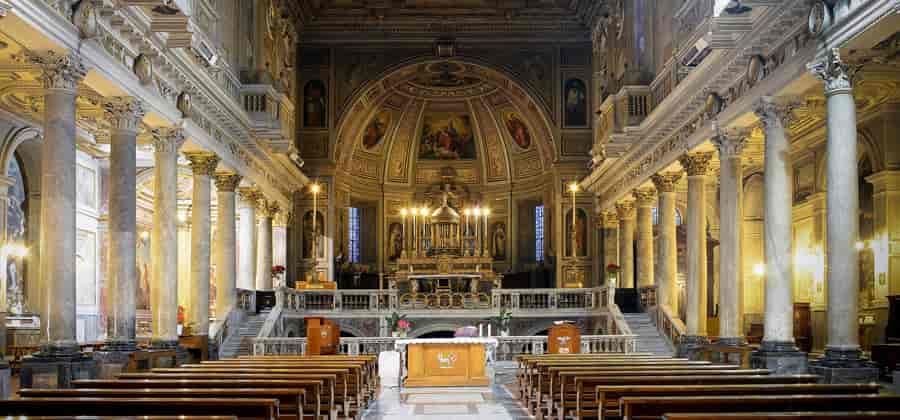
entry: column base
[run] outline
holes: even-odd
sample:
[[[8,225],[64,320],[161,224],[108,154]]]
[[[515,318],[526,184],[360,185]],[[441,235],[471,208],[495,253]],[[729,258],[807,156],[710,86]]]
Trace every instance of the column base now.
[[[682,358],[687,358],[691,360],[700,360],[700,350],[710,342],[706,336],[685,336],[682,336],[677,346],[676,352],[676,356]]]
[[[793,342],[785,342],[763,341],[759,350],[751,353],[750,362],[752,368],[763,369],[769,369],[776,375],[785,375],[804,374],[808,373],[808,361],[806,353],[799,351]]]
[[[61,345],[51,344],[41,346],[41,350],[37,353],[23,358],[20,373],[20,388],[71,388],[71,381],[79,379],[95,379],[99,375],[97,362],[79,351],[72,353],[72,346],[67,344]],[[73,348],[78,349],[77,343]]]
[[[719,337],[716,343],[719,345],[733,347],[738,347],[746,345],[746,339],[743,337]]]
[[[876,364],[862,357],[860,349],[858,347],[850,349],[830,348],[826,348],[824,357],[810,363],[810,373],[822,376],[822,383],[864,383],[877,382],[879,371]]]
[[[118,338],[113,338],[105,341],[102,351],[113,352],[132,352],[137,350],[137,344],[134,339]]]
[[[11,393],[11,370],[9,364],[6,360],[0,360],[0,399],[5,400],[10,399]]]
[[[175,367],[187,363],[188,355],[186,350],[178,345],[178,340],[166,339],[152,339],[149,347],[153,350],[174,350],[176,353],[174,360],[168,359],[160,359],[158,365],[153,367],[165,368],[170,367]]]

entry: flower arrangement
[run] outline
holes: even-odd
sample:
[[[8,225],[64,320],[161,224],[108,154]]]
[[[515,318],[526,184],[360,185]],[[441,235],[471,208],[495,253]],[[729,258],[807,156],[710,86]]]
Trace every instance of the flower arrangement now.
[[[606,284],[612,287],[616,287],[617,280],[618,274],[621,269],[618,265],[612,263],[608,265],[605,270],[606,272]]]
[[[271,268],[271,273],[273,277],[275,277],[283,274],[286,270],[285,266],[280,265],[276,265]]]
[[[501,336],[508,336],[512,317],[512,311],[508,308],[501,308],[499,315],[492,320],[497,324]]]
[[[612,263],[608,265],[607,264],[606,271],[608,273],[617,273],[619,272],[621,268],[617,265]]]
[[[393,312],[386,320],[393,336],[396,337],[405,337],[408,332],[411,328],[412,324],[407,318],[407,315],[401,315],[397,312]]]

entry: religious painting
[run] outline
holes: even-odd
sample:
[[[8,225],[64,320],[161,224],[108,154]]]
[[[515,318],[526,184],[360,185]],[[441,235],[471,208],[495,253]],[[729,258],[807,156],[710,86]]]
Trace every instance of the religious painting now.
[[[150,282],[151,270],[150,235],[139,235],[137,240],[135,257],[137,278],[138,281],[135,300],[136,304],[136,309],[141,310],[150,310]]]
[[[377,113],[372,119],[366,127],[363,133],[362,140],[364,146],[368,151],[379,145],[384,137],[391,122],[391,112],[386,110]]]
[[[564,106],[564,125],[568,127],[587,127],[587,91],[585,83],[579,79],[574,78],[566,81],[564,87],[563,96]]]
[[[435,112],[426,114],[423,121],[422,136],[421,136],[418,155],[420,159],[445,160],[471,160],[476,158],[474,129],[471,116],[467,114],[457,113]]]
[[[516,112],[509,112],[504,114],[504,122],[509,133],[515,144],[520,148],[527,151],[531,145],[531,133],[521,117]]]
[[[324,228],[324,217],[321,212],[317,212],[315,227],[315,236],[313,232],[313,211],[308,211],[304,214],[303,221],[303,254],[304,258],[314,258],[316,254],[320,258],[324,256],[324,240],[323,236]],[[315,243],[316,253],[313,252],[314,237]]]
[[[395,222],[390,224],[388,231],[389,233],[387,247],[389,261],[395,261],[401,257],[403,246],[403,225]]]
[[[92,209],[97,209],[97,191],[96,172],[91,168],[78,164],[80,165],[76,165],[76,203],[80,206]]]
[[[96,234],[90,231],[79,229],[76,235],[76,248],[75,263],[76,285],[76,301],[78,305],[97,305],[97,251]]]
[[[327,91],[323,82],[319,80],[310,80],[304,87],[304,127],[311,128],[327,128]]]
[[[586,228],[587,226],[587,216],[583,209],[577,209],[573,231],[572,210],[567,211],[565,224],[566,228],[566,243],[565,247],[567,256],[586,256],[587,246],[586,240],[587,236]],[[573,254],[573,244],[575,248],[575,252]],[[573,237],[574,230],[574,239]]]
[[[495,261],[502,261],[506,259],[506,250],[507,236],[505,222],[495,222],[491,229],[491,255]]]

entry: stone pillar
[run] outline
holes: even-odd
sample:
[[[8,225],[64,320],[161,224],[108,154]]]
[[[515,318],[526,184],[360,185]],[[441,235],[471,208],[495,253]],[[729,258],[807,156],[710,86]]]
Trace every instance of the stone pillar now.
[[[675,188],[682,175],[679,171],[670,173],[658,174],[652,177],[658,196],[658,210],[660,249],[659,262],[659,277],[657,281],[657,301],[660,306],[668,306],[672,314],[678,314],[677,293],[677,247],[676,224],[676,197]]]
[[[656,192],[651,188],[646,188],[633,191],[633,195],[636,199],[637,215],[637,261],[636,274],[638,287],[648,287],[654,285],[654,242],[652,210],[655,204]]]
[[[601,270],[601,275],[606,276],[606,267],[610,265],[619,265],[618,258],[619,253],[618,250],[618,229],[619,225],[616,211],[604,211],[602,214],[602,224],[603,258]]]
[[[794,104],[783,104],[770,97],[764,97],[755,104],[755,112],[764,126],[765,138],[765,167],[764,190],[765,203],[764,236],[766,273],[765,278],[765,303],[764,334],[760,349],[751,356],[753,366],[772,370],[778,374],[794,374],[805,373],[807,369],[807,355],[799,351],[795,345],[793,329],[793,282],[792,215],[793,191],[792,164],[790,156],[790,143],[786,130],[790,123]]]
[[[155,348],[168,349],[177,347],[178,269],[179,264],[178,241],[178,200],[177,193],[178,151],[185,138],[182,130],[173,128],[161,128],[153,131],[154,143],[154,206],[151,245],[152,268],[150,290],[153,335],[150,344]],[[191,259],[185,258],[180,262],[187,264]]]
[[[706,194],[707,174],[711,153],[693,153],[684,156],[679,159],[687,174],[688,184],[688,199],[686,215],[687,240],[686,329],[686,334],[679,345],[678,353],[682,356],[694,356],[697,346],[707,342],[707,310],[706,306],[707,296],[707,258],[706,235],[707,222],[706,211]]]
[[[190,307],[186,309],[190,320],[194,327],[192,335],[206,336],[209,332],[209,296],[211,233],[210,219],[211,177],[214,173],[219,161],[218,157],[212,153],[200,152],[185,153],[191,165],[193,175],[193,187],[191,221],[191,252],[192,256],[191,275],[191,292]]]
[[[858,252],[855,246],[859,234],[858,217],[859,201],[858,190],[857,141],[857,120],[849,66],[842,60],[838,49],[832,49],[826,56],[809,65],[809,70],[825,82],[825,94],[827,102],[827,124],[826,168],[827,190],[826,202],[827,232],[827,279],[828,331],[824,358],[816,362],[813,372],[823,375],[825,382],[866,382],[877,380],[877,370],[862,357],[858,336]]]
[[[742,321],[742,228],[743,219],[742,212],[742,203],[743,175],[741,156],[749,134],[749,130],[723,130],[712,139],[719,153],[720,167],[719,216],[720,222],[719,271],[719,344],[737,346],[745,344]]]
[[[257,243],[256,235],[257,231],[256,216],[256,204],[259,199],[259,194],[257,189],[249,187],[242,187],[238,189],[239,198],[240,220],[239,232],[240,238],[238,242],[240,247],[239,254],[237,287],[240,289],[251,290],[256,290],[255,286],[257,257],[256,247]]]
[[[53,293],[41,293],[40,311],[41,315],[41,347],[39,353],[23,362],[20,386],[28,388],[36,386],[69,387],[71,380],[77,377],[96,375],[96,365],[82,357],[76,338],[76,279],[75,274],[76,224],[76,106],[75,102],[77,85],[87,72],[78,55],[60,54],[50,51],[40,53],[27,51],[24,59],[42,68],[41,80],[44,90],[44,137],[41,146],[41,191],[45,198],[41,202],[41,217],[40,248],[41,260],[40,287]]]
[[[135,325],[136,311],[135,300],[137,287],[136,252],[137,231],[136,226],[136,138],[138,129],[145,112],[141,103],[133,98],[123,97],[117,97],[104,101],[103,106],[107,120],[111,123],[110,170],[110,183],[108,191],[109,212],[108,227],[109,232],[108,271],[107,283],[109,302],[107,341],[104,349],[111,351],[132,351],[136,349]]]
[[[273,288],[272,276],[271,272],[273,259],[272,222],[274,214],[278,211],[277,203],[271,202],[261,199],[257,208],[259,216],[257,255],[256,286],[257,290],[269,290]]]
[[[633,201],[624,201],[616,204],[616,208],[619,221],[619,255],[620,277],[617,287],[624,288],[634,288],[634,245],[635,213]]]
[[[236,297],[236,276],[237,262],[236,258],[235,191],[242,178],[240,175],[232,173],[220,173],[215,176],[217,192],[217,237],[219,244],[216,267],[216,320],[224,322],[227,318],[228,314],[235,305]]]

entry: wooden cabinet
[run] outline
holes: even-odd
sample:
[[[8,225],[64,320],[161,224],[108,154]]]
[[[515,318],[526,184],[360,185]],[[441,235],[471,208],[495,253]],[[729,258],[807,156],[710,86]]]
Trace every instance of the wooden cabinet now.
[[[810,303],[795,302],[793,306],[793,325],[795,342],[797,347],[802,351],[807,353],[811,351],[811,320]]]
[[[307,334],[307,355],[332,355],[339,353],[339,346],[340,334],[338,325],[332,321],[317,317],[305,317]]]

